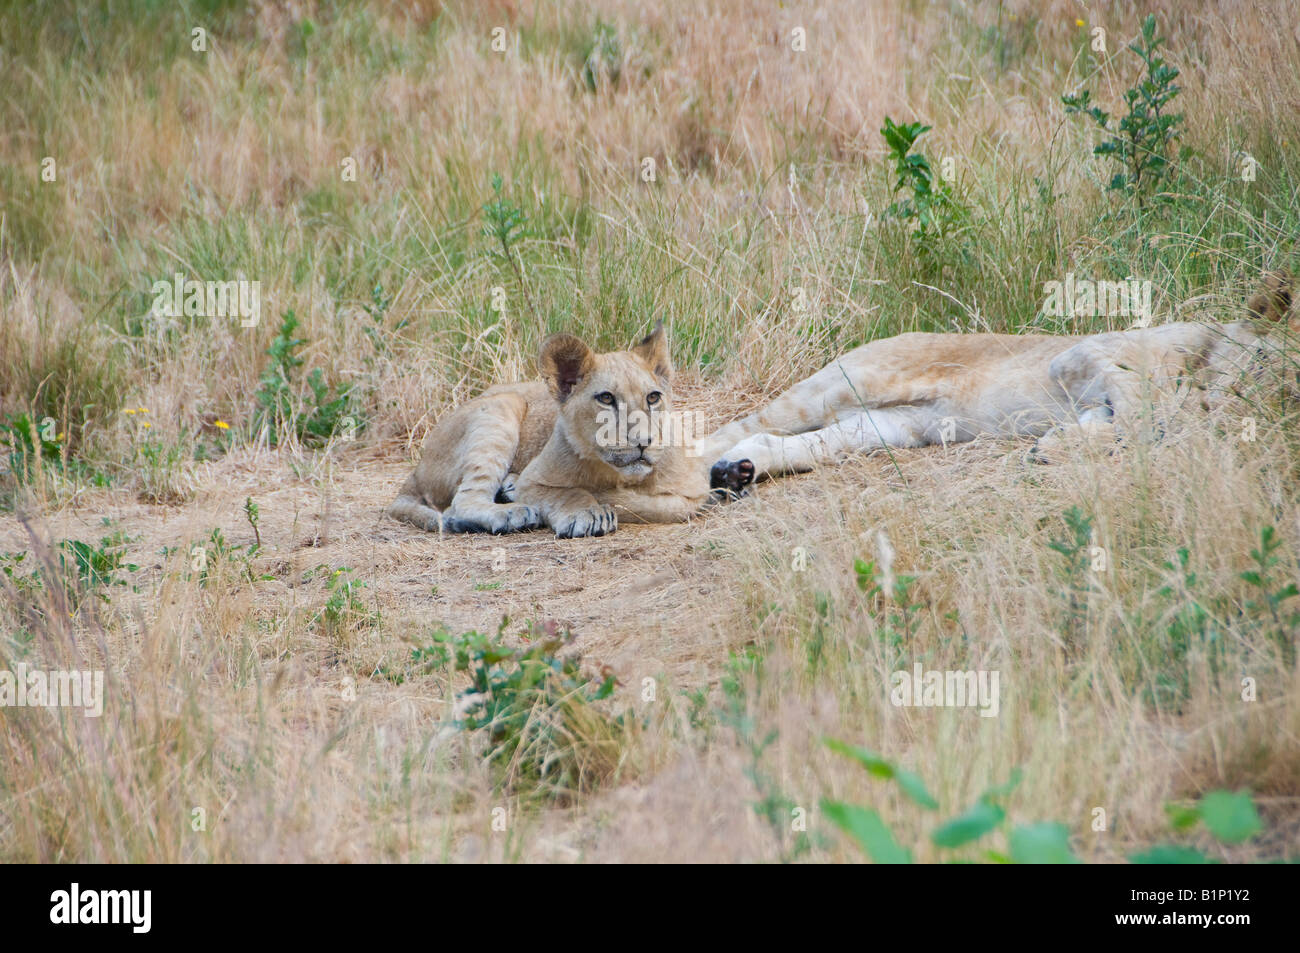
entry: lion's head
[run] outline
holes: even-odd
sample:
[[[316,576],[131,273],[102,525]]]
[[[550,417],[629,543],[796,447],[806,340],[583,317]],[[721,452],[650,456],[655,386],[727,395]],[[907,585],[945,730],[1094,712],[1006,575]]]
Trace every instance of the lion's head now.
[[[674,447],[670,380],[672,369],[666,335],[660,322],[651,334],[627,351],[597,354],[580,339],[570,334],[555,334],[542,343],[539,363],[542,375],[560,407],[557,424],[577,455],[588,462],[598,462],[616,471],[621,482],[642,482]]]

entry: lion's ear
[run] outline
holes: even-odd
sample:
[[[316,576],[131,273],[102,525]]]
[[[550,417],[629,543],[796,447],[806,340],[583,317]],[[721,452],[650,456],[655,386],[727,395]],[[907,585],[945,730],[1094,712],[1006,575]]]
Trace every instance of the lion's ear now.
[[[539,360],[540,371],[552,394],[558,401],[563,402],[579,384],[595,367],[595,354],[582,340],[572,335],[560,333],[550,336],[542,343]]]
[[[1247,301],[1247,309],[1252,319],[1272,324],[1279,323],[1286,319],[1292,303],[1292,278],[1287,271],[1269,271],[1263,277],[1263,287]]]
[[[631,349],[631,353],[641,359],[656,376],[666,380],[671,377],[673,371],[667,338],[662,321],[658,321],[651,333]]]

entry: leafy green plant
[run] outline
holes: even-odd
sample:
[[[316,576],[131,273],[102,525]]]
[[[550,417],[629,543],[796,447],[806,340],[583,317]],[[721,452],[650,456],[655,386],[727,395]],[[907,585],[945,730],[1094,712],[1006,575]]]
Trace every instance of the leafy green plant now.
[[[137,572],[140,566],[126,561],[125,550],[132,539],[119,532],[101,538],[98,545],[78,540],[62,540],[54,546],[55,574],[73,607],[79,606],[85,596],[94,595],[104,602],[110,601],[106,589],[129,586],[128,581],[120,575],[120,571]],[[18,571],[26,554],[4,554],[0,559],[0,570],[21,592],[46,588],[46,572],[40,567],[33,568],[32,573],[25,577]]]
[[[385,326],[387,314],[392,304],[393,298],[385,295],[381,284],[376,284],[371,290],[371,302],[362,306],[364,310],[371,319],[372,325],[363,326],[363,331],[370,340],[377,354],[389,355],[391,351],[386,334]],[[396,334],[408,325],[410,318],[402,318],[388,334]]]
[[[1295,634],[1300,628],[1300,590],[1293,578],[1295,571],[1279,554],[1282,543],[1272,525],[1261,528],[1258,547],[1249,552],[1255,567],[1237,575],[1250,588],[1245,599],[1239,602],[1227,593],[1206,594],[1198,573],[1192,568],[1189,548],[1181,547],[1163,565],[1165,582],[1157,591],[1155,617],[1136,615],[1132,627],[1134,631],[1151,631],[1156,637],[1154,644],[1142,651],[1142,680],[1144,697],[1158,708],[1178,712],[1192,692],[1194,662],[1201,659],[1208,667],[1212,686],[1233,670],[1229,655],[1237,641],[1229,636],[1234,629],[1242,633],[1256,633],[1277,644],[1283,664],[1289,668],[1296,664]]]
[[[6,552],[0,554],[0,572],[18,593],[29,593],[43,586],[39,574],[34,571],[30,573],[24,571],[24,565],[29,554],[25,552]]]
[[[250,497],[246,497],[246,499],[243,510],[247,520],[253,530],[255,537],[255,545],[249,550],[250,555],[261,549],[260,531],[259,528],[260,510],[257,504]]]
[[[344,384],[335,391],[324,382],[322,368],[314,368],[305,380],[311,398],[302,401],[302,410],[298,409],[299,401],[295,386],[297,371],[304,361],[295,353],[307,340],[294,336],[299,325],[294,310],[286,311],[276,335],[266,352],[271,359],[261,377],[256,399],[258,406],[257,425],[266,427],[269,442],[274,446],[283,440],[286,430],[295,433],[300,440],[309,444],[324,443],[336,434],[352,411],[350,387]]]
[[[188,454],[185,448],[186,435],[183,430],[175,442],[152,436],[153,429],[140,427],[132,442],[132,461],[131,470],[138,498],[144,502],[163,504],[181,504],[189,498],[191,489],[187,475]]]
[[[528,234],[527,217],[523,210],[502,194],[503,182],[500,173],[494,173],[491,180],[494,198],[482,207],[485,219],[484,234],[493,239],[500,245],[500,252],[494,252],[494,256],[508,264],[523,296],[536,320],[540,322],[540,318],[527,287],[516,247]]]
[[[323,621],[328,634],[336,638],[350,628],[373,626],[379,622],[379,614],[370,609],[361,598],[361,592],[367,588],[366,582],[356,578],[352,567],[337,567],[326,578],[327,598],[316,618]],[[329,570],[327,565],[316,568]]]
[[[850,835],[864,852],[878,863],[912,863],[913,851],[900,845],[892,832],[874,809],[824,798],[820,801],[822,812],[838,827]],[[1002,802],[1020,782],[1018,770],[1008,782],[984,792],[974,805],[935,828],[931,833],[931,841],[937,848],[954,849],[973,843],[1000,826],[1007,816]],[[830,749],[857,762],[873,777],[895,782],[908,800],[923,810],[932,811],[939,809],[939,803],[929,792],[920,776],[866,749],[833,739],[823,739]],[[989,851],[985,858],[1001,862],[1042,862],[1031,858],[1054,854],[1070,859],[1063,862],[1074,862],[1063,827],[1032,825],[1012,831],[1011,858]]]
[[[1089,578],[1093,529],[1092,517],[1083,512],[1078,506],[1072,506],[1063,513],[1067,536],[1054,538],[1048,542],[1048,548],[1060,554],[1064,560],[1062,571],[1064,586],[1062,594],[1066,601],[1061,624],[1067,641],[1084,636],[1087,620],[1087,600],[1091,585]]]
[[[618,680],[608,670],[595,679],[582,671],[580,656],[564,653],[574,637],[554,622],[528,626],[523,646],[511,647],[502,642],[508,619],[503,619],[495,637],[472,631],[455,636],[443,628],[434,633],[430,645],[413,651],[412,660],[426,672],[448,669],[468,674],[471,684],[457,696],[458,726],[486,739],[486,760],[495,768],[498,785],[511,793],[565,800],[573,794],[592,790],[613,774],[619,764],[625,716],[610,717],[595,706],[612,695]]]
[[[896,124],[887,116],[880,131],[886,142],[888,157],[894,164],[897,177],[892,190],[895,195],[901,192],[910,193],[890,203],[884,212],[884,216],[918,224],[916,233],[923,249],[928,247],[930,239],[951,233],[967,210],[955,199],[951,185],[937,182],[931,163],[925,154],[912,151],[917,139],[932,128],[919,122]]]
[[[1251,795],[1248,791],[1231,792],[1218,790],[1206,793],[1194,805],[1166,804],[1165,809],[1174,830],[1180,832],[1189,830],[1199,823],[1203,823],[1208,832],[1222,844],[1241,844],[1264,829]],[[1130,855],[1130,861],[1139,864],[1202,864],[1212,862],[1205,854],[1193,848],[1177,845],[1164,844]]]
[[[880,596],[888,607],[879,623],[878,635],[893,653],[892,668],[900,668],[906,647],[913,641],[923,618],[921,612],[925,607],[924,602],[915,602],[911,590],[916,580],[915,576],[900,574],[894,575],[891,591],[886,592],[884,574],[874,561],[854,559],[854,570],[857,586],[870,600]]]
[[[811,846],[807,832],[794,830],[791,822],[796,803],[783,790],[779,782],[764,767],[764,753],[780,737],[777,729],[761,732],[749,710],[746,696],[747,684],[761,676],[763,656],[754,646],[747,646],[739,651],[731,651],[721,683],[724,704],[720,720],[734,731],[748,758],[744,771],[760,797],[751,805],[758,816],[767,823],[780,847],[780,859],[785,863],[806,852]]]
[[[7,415],[4,422],[0,422],[0,446],[7,452],[8,468],[20,482],[30,482],[43,465],[49,465],[62,470],[64,449],[56,434],[46,434],[36,425],[27,413]]]
[[[72,557],[72,563],[77,577],[87,589],[97,590],[110,586],[124,586],[128,583],[116,574],[120,568],[133,573],[139,569],[138,565],[125,562],[125,546],[131,540],[123,534],[118,533],[101,539],[97,547],[79,540],[67,540],[59,543],[59,548]],[[66,558],[60,560],[67,566]]]
[[[1159,596],[1173,603],[1173,609],[1165,614],[1164,639],[1159,648],[1166,662],[1156,670],[1151,699],[1159,708],[1171,703],[1175,709],[1188,697],[1191,687],[1190,659],[1194,650],[1204,651],[1212,674],[1216,677],[1225,667],[1226,643],[1214,613],[1197,595],[1198,574],[1190,568],[1190,553],[1187,547],[1179,547],[1174,559],[1163,563],[1169,581],[1157,591]]]
[[[816,591],[814,595],[814,609],[816,614],[809,637],[805,641],[805,651],[809,672],[815,674],[824,664],[828,635],[831,631],[832,603],[829,594],[823,591]]]
[[[582,79],[589,92],[597,92],[604,83],[616,90],[620,82],[623,64],[623,51],[617,31],[613,26],[602,21],[598,21],[590,40],[585,44],[581,73]]]
[[[1211,791],[1192,806],[1169,804],[1165,805],[1174,831],[1186,831],[1200,821],[1219,842],[1232,845],[1246,841],[1263,829],[1249,792]],[[971,807],[936,826],[930,833],[930,842],[939,849],[952,850],[970,846],[1004,825],[1008,816],[1003,802],[1019,784],[1022,773],[1017,769],[1006,783],[986,790]],[[822,798],[821,813],[853,839],[860,849],[877,863],[912,863],[914,851],[899,844],[893,833],[873,808]],[[1068,826],[1060,822],[1043,821],[1013,826],[1007,834],[1007,853],[986,849],[982,858],[997,863],[1043,864],[1076,864],[1081,862],[1070,846]],[[908,801],[924,811],[937,811],[940,805],[927,789],[921,777],[868,750],[833,739],[823,739],[828,748],[859,763],[872,777],[895,782]],[[1195,849],[1177,845],[1160,845],[1129,856],[1133,863],[1208,863],[1210,859]]]
[[[502,195],[503,179],[499,173],[494,173],[491,182],[494,198],[482,207],[485,218],[484,232],[488,237],[496,239],[501,246],[503,256],[509,259],[513,247],[527,235],[527,217],[523,210]]]
[[[1240,579],[1254,587],[1258,597],[1247,603],[1247,610],[1271,620],[1270,633],[1282,651],[1284,661],[1288,668],[1294,667],[1296,659],[1296,634],[1300,629],[1300,605],[1292,604],[1289,612],[1283,611],[1283,604],[1300,594],[1300,589],[1293,580],[1275,578],[1280,561],[1277,551],[1282,545],[1272,525],[1261,528],[1259,548],[1251,550],[1250,554],[1257,567],[1240,574]]]
[[[1085,89],[1076,94],[1061,97],[1067,113],[1088,115],[1105,135],[1104,140],[1093,149],[1095,155],[1113,160],[1120,168],[1111,179],[1108,188],[1134,195],[1141,208],[1149,192],[1161,186],[1172,168],[1171,148],[1179,137],[1183,114],[1170,111],[1172,102],[1182,89],[1175,82],[1181,71],[1166,63],[1159,50],[1166,40],[1157,35],[1156,17],[1152,13],[1144,20],[1139,39],[1126,47],[1143,62],[1144,72],[1137,85],[1126,90],[1123,97],[1127,112],[1112,127],[1111,116],[1091,101],[1091,92]]]
[[[213,528],[204,543],[193,543],[185,549],[184,554],[188,561],[190,572],[194,573],[200,585],[205,587],[216,576],[223,565],[237,565],[241,575],[251,582],[275,579],[274,575],[266,573],[261,574],[255,573],[252,561],[258,550],[258,545],[247,547],[241,544],[232,545],[227,542],[221,529]],[[164,547],[161,552],[164,559],[168,559],[177,552],[178,547]],[[184,578],[192,578],[188,572]]]
[[[691,690],[683,690],[682,696],[688,704],[687,719],[693,729],[707,732],[711,726],[712,709],[709,704],[708,691],[702,688]]]
[[[44,418],[38,425],[28,413],[6,415],[0,426],[0,449],[5,455],[8,468],[18,483],[24,484],[31,483],[44,468],[84,480],[94,486],[108,486],[111,482],[107,474],[94,469],[73,456],[65,434],[57,431],[52,417]]]

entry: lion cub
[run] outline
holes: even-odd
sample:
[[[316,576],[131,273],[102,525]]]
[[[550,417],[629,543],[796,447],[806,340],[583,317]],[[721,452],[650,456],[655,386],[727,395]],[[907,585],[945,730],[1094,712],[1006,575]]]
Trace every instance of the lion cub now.
[[[543,381],[497,385],[443,417],[428,436],[420,462],[387,513],[427,531],[507,533],[550,526],[558,537],[602,536],[615,531],[620,518],[649,522],[684,522],[711,498],[706,464],[669,435],[666,446],[661,422],[671,413],[671,360],[661,322],[648,337],[627,351],[597,354],[573,334],[554,334],[542,344],[538,361]]]

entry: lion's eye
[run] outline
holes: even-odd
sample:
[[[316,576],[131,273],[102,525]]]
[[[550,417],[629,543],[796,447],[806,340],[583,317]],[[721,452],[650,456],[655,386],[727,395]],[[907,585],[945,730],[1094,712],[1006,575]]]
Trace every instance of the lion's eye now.
[[[656,391],[657,392],[650,392],[646,398],[646,403],[649,405],[654,405],[659,403],[662,397],[661,393]]]
[[[600,403],[611,406],[615,404],[615,398],[613,394],[609,392],[602,392],[594,396],[595,398]]]

